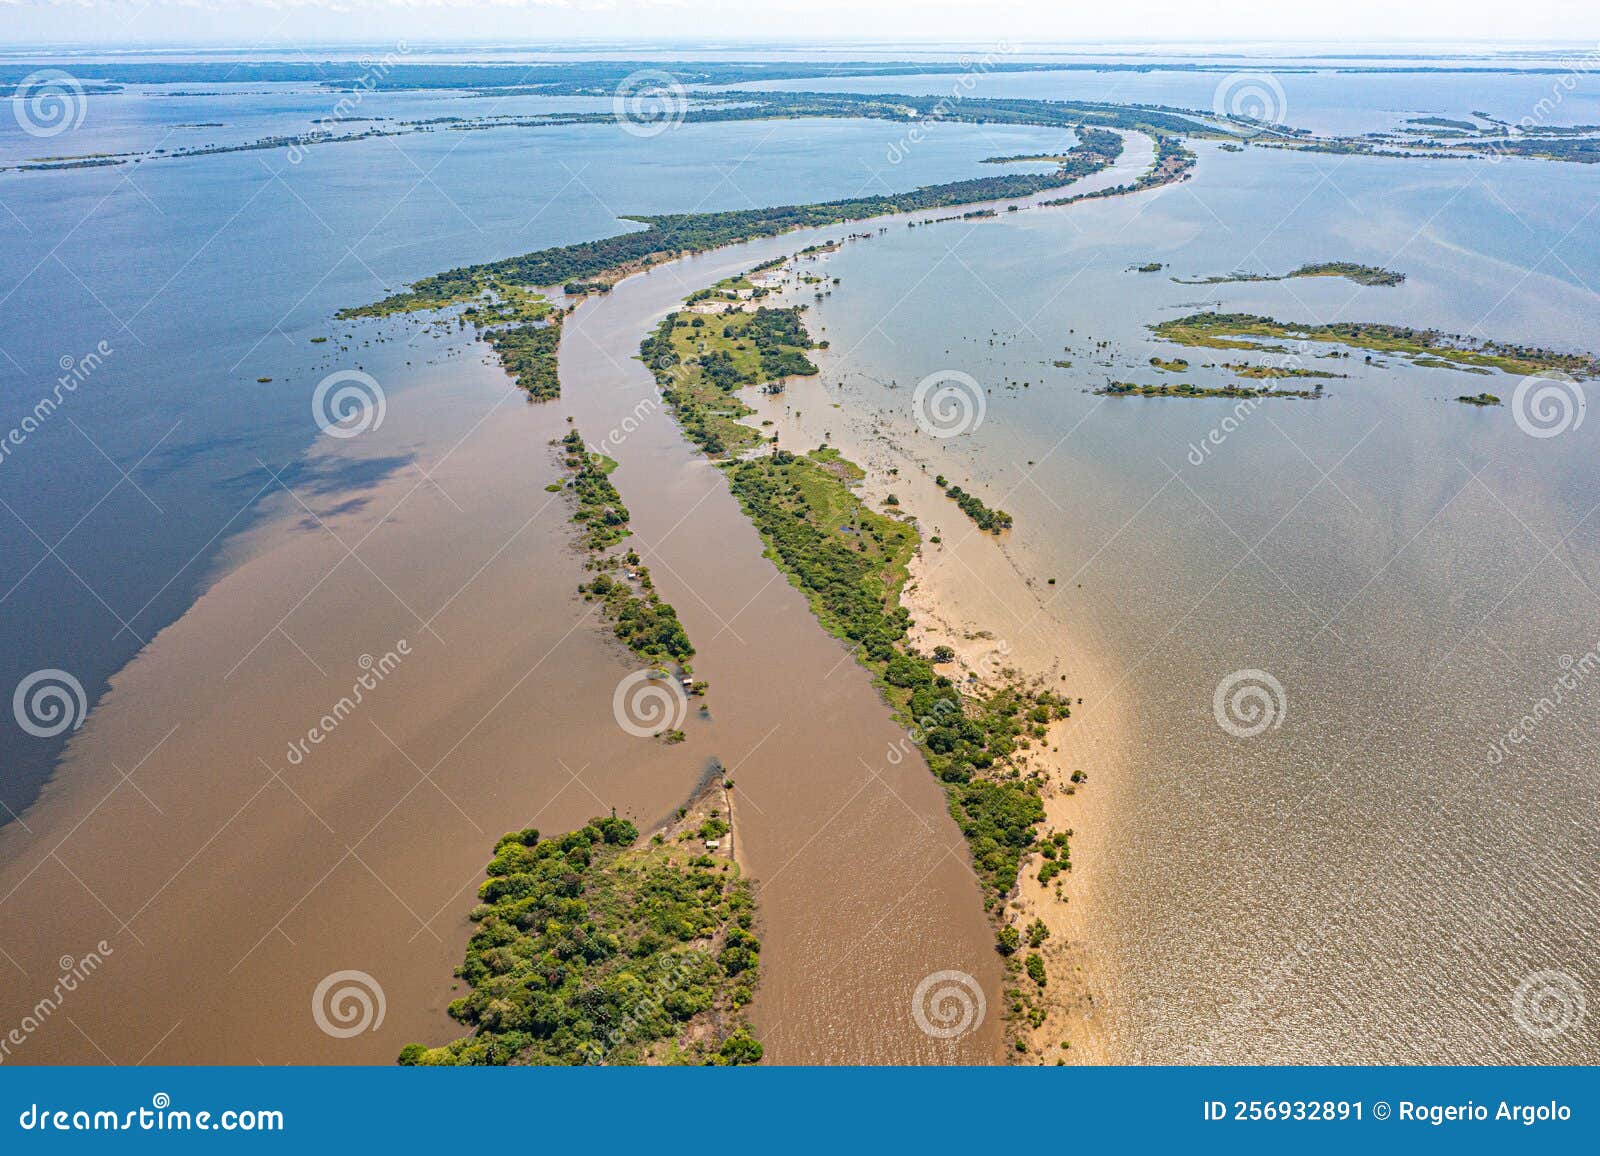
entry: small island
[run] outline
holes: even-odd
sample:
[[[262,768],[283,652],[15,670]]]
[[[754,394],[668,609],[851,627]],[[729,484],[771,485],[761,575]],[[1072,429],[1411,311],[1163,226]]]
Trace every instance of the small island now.
[[[754,932],[754,893],[732,860],[727,786],[720,781],[693,806],[680,809],[674,822],[645,841],[624,818],[596,818],[576,831],[548,838],[531,828],[501,837],[469,918],[477,925],[457,974],[473,990],[449,1005],[450,1015],[472,1033],[436,1048],[410,1043],[398,1055],[402,1066],[513,1065],[741,1065],[759,1062],[764,1052],[743,1014],[757,980],[761,945]]]
[[[966,491],[958,485],[948,483],[944,475],[938,475],[935,480],[947,497],[953,500],[981,529],[996,535],[1013,526],[1012,516],[1002,510],[989,508],[982,500]]]
[[[1581,378],[1600,377],[1600,358],[1591,353],[1565,353],[1527,345],[1473,338],[1463,335],[1372,322],[1345,322],[1309,325],[1283,322],[1259,315],[1203,312],[1151,325],[1158,338],[1189,346],[1290,354],[1289,348],[1272,340],[1340,344],[1373,352],[1401,356],[1422,367],[1468,368],[1527,375],[1554,369]]]
[[[1320,385],[1312,390],[1294,390],[1240,386],[1202,387],[1185,382],[1142,385],[1128,382],[1113,381],[1093,391],[1095,395],[1118,397],[1129,396],[1175,398],[1219,398],[1238,399],[1271,398],[1316,399],[1323,396]]]
[[[1498,396],[1485,392],[1474,395],[1459,395],[1455,400],[1461,403],[1481,407],[1490,407],[1502,405],[1502,401]]]
[[[1171,278],[1176,283],[1190,285],[1206,285],[1247,282],[1274,282],[1300,278],[1340,277],[1364,286],[1397,286],[1407,279],[1404,273],[1380,267],[1348,262],[1336,261],[1305,264],[1287,274],[1275,275],[1238,272],[1193,279]]]

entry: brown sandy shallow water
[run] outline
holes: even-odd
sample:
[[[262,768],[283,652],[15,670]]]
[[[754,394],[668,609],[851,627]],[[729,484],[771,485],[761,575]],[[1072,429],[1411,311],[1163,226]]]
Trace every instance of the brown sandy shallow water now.
[[[684,442],[633,354],[646,331],[689,292],[752,264],[849,231],[837,226],[734,247],[634,276],[569,318],[562,345],[562,401],[529,406],[495,368],[462,356],[406,373],[382,426],[350,441],[322,440],[315,455],[408,455],[410,462],[353,491],[289,484],[271,496],[275,514],[233,546],[230,564],[191,609],[114,679],[35,807],[0,834],[0,1028],[21,1022],[62,972],[105,942],[104,962],[7,1062],[386,1063],[410,1040],[438,1043],[455,1033],[444,1011],[469,927],[465,916],[494,840],[507,828],[566,829],[610,808],[648,825],[680,803],[718,757],[738,784],[740,858],[759,884],[764,976],[752,1013],[773,1062],[991,1062],[1000,1052],[999,967],[963,844],[921,759],[899,756],[904,740],[863,671],[816,623],[800,594],[775,571],[718,473]],[[621,464],[613,478],[633,513],[633,541],[697,647],[696,674],[711,683],[708,715],[686,720],[687,742],[669,746],[625,734],[613,718],[613,689],[637,664],[574,592],[581,573],[564,498],[543,491],[559,474],[548,446],[569,416]],[[970,974],[990,999],[984,1023],[956,1040],[925,1035],[911,1012],[918,983],[941,970]],[[330,1034],[312,999],[323,979],[350,970],[382,995],[383,1020],[354,1035]],[[295,762],[286,753],[371,667],[384,674],[325,740]],[[1140,171],[1149,148],[1130,147],[1129,158],[1085,189]],[[408,338],[415,324],[402,318],[384,330]]]

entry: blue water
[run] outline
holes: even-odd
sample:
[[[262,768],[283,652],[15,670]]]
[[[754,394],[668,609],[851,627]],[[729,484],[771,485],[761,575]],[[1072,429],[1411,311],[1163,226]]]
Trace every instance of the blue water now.
[[[1521,986],[1552,970],[1592,996],[1598,982],[1591,945],[1600,928],[1594,648],[1600,636],[1600,436],[1588,382],[1588,419],[1548,439],[1527,436],[1515,418],[1516,377],[1416,367],[1394,357],[1317,360],[1328,346],[1309,347],[1298,364],[1341,373],[1320,401],[1277,400],[1239,410],[1233,402],[1095,397],[1107,380],[1162,381],[1149,358],[1187,358],[1183,379],[1217,386],[1236,379],[1217,363],[1274,358],[1156,342],[1147,325],[1206,307],[1304,322],[1384,321],[1563,349],[1600,350],[1600,172],[1590,166],[1223,153],[1204,147],[1197,177],[1158,194],[890,235],[829,259],[844,288],[815,307],[835,351],[824,362],[823,386],[860,418],[1017,519],[1003,547],[1038,593],[1038,606],[1002,607],[983,625],[1017,652],[1058,656],[1085,695],[1062,749],[1091,775],[1073,856],[1087,867],[1070,892],[1094,945],[1085,969],[1116,1060],[1147,1062],[1591,1062],[1600,1052],[1592,1015],[1545,1039],[1521,1029],[1513,1013]],[[916,432],[909,387],[925,375],[953,368],[985,386],[988,415],[972,434],[936,443]],[[1212,693],[1233,671],[1268,671],[1285,690],[1279,727],[1244,740],[1218,727]],[[1244,271],[1267,274],[1335,257],[1404,271],[1403,286],[1362,288],[1337,279],[1192,286],[1169,279]],[[1478,410],[1453,400],[1486,389],[1508,405]],[[1519,737],[1492,763],[1487,753],[1511,728]]]
[[[81,682],[91,705],[115,671],[192,602],[229,538],[251,524],[255,504],[275,488],[269,466],[291,484],[335,487],[357,479],[306,476],[298,463],[317,434],[309,399],[323,374],[376,358],[377,349],[341,348],[331,314],[441,269],[615,233],[619,214],[729,209],[886,191],[972,175],[983,156],[1059,148],[1062,134],[1030,129],[956,128],[936,134],[894,167],[884,159],[901,130],[885,123],[828,121],[685,126],[655,138],[637,138],[610,124],[544,129],[433,133],[311,147],[298,165],[281,149],[81,170],[0,174],[0,430],[19,428],[41,398],[61,391],[61,405],[0,460],[0,684],[7,692],[35,669],[64,668]],[[327,93],[253,92],[194,100],[141,93],[91,97],[81,128],[45,141],[25,135],[9,116],[0,121],[0,155],[11,157],[119,150],[175,139],[172,124],[200,119],[226,121],[250,140],[264,133],[305,132],[330,109]],[[0,806],[18,812],[32,799],[64,740],[24,734],[7,714],[0,730]],[[401,94],[370,99],[394,115],[435,115],[467,104],[487,115],[494,101]],[[57,391],[63,359],[101,361],[76,389]],[[403,357],[392,356],[385,389],[408,389]]]
[[[1455,406],[1452,393],[1505,385],[1469,375],[1359,364],[1318,403],[1276,402],[1201,466],[1186,466],[1186,449],[1219,420],[1208,404],[1100,401],[1083,391],[1106,375],[1080,350],[1071,374],[1045,366],[1091,336],[1116,342],[1116,376],[1147,379],[1147,322],[1204,302],[1291,318],[1392,320],[1564,347],[1597,348],[1596,168],[1537,163],[1407,162],[1207,149],[1195,181],[1161,193],[969,226],[899,231],[835,258],[846,285],[817,314],[880,383],[958,365],[983,380],[1032,379],[1029,392],[996,390],[981,435],[947,446],[972,484],[1019,516],[1013,546],[1034,573],[1081,574],[1087,593],[1063,590],[1062,626],[1118,659],[1109,674],[1137,725],[1103,789],[1121,793],[1119,825],[1099,832],[1105,950],[1096,960],[1123,1058],[1593,1058],[1593,1031],[1536,1048],[1504,1014],[1518,978],[1554,967],[1597,981],[1584,953],[1596,930],[1592,708],[1543,731],[1514,772],[1475,785],[1484,745],[1600,635],[1593,459],[1597,422],[1547,443],[1517,435],[1507,412]],[[943,126],[889,164],[899,125],[822,121],[689,126],[646,140],[606,125],[425,134],[312,147],[297,165],[283,149],[0,178],[0,435],[20,425],[72,363],[77,387],[0,459],[0,703],[29,672],[60,667],[81,682],[91,705],[117,670],[203,591],[280,477],[302,491],[343,490],[359,479],[310,466],[312,389],[331,370],[377,366],[391,396],[413,387],[410,346],[367,346],[330,316],[432,271],[616,232],[621,214],[733,208],[879,192],[977,174],[983,156],[1057,149],[1061,134],[992,126]],[[0,113],[0,165],[42,156],[241,142],[310,131],[333,98],[311,86],[258,86],[185,97],[142,88],[89,98],[80,128],[43,140]],[[1279,73],[1289,123],[1340,133],[1389,128],[1410,116],[1488,111],[1514,121],[1552,92],[1555,76],[1345,75]],[[1213,106],[1218,75],[1105,73],[987,75],[977,94]],[[1208,690],[1227,670],[1259,664],[1289,684],[1291,720],[1273,745],[1231,745],[1212,723]],[[1343,281],[1188,288],[1127,271],[1155,259],[1179,275],[1281,270],[1330,257],[1391,265],[1409,274],[1401,289],[1358,291]],[[397,92],[364,99],[360,114],[402,119],[605,108],[608,102]],[[32,736],[0,712],[0,820],[34,799],[65,738]],[[786,87],[947,93],[950,76],[795,82]],[[1595,94],[1579,85],[1548,121],[1600,122]],[[400,455],[342,467],[380,473],[405,467]],[[1049,462],[1013,495],[1017,460]],[[1265,556],[1235,573],[1239,535]],[[905,391],[876,397],[888,421]]]

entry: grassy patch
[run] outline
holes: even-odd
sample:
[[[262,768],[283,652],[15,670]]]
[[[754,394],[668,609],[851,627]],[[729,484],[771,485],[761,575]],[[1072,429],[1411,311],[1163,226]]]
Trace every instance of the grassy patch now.
[[[758,384],[780,390],[784,377],[816,374],[817,368],[804,353],[815,346],[800,321],[801,307],[770,309],[760,307],[750,312],[738,310],[706,315],[683,310],[669,315],[641,346],[641,357],[650,368],[685,433],[707,454],[719,455],[748,449],[762,441],[760,434],[737,420],[754,412],[736,396],[737,389]]]

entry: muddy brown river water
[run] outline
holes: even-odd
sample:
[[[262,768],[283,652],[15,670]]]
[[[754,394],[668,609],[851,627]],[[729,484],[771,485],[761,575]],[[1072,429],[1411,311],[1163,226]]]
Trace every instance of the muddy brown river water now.
[[[97,970],[17,1048],[16,1062],[386,1063],[410,1040],[438,1043],[455,1033],[445,1011],[469,927],[465,917],[495,839],[508,828],[566,829],[613,807],[646,826],[669,813],[719,758],[738,785],[740,859],[759,884],[764,974],[752,1018],[776,1062],[981,1063],[998,1058],[1000,968],[963,843],[921,759],[891,755],[904,741],[869,680],[772,565],[718,473],[683,440],[634,354],[643,335],[689,292],[760,261],[850,231],[840,226],[733,247],[637,275],[577,310],[563,334],[560,402],[531,406],[475,348],[397,320],[381,327],[399,349],[371,353],[395,380],[384,425],[352,440],[325,439],[317,455],[370,457],[373,480],[353,489],[316,485],[316,461],[275,488],[273,516],[239,539],[207,593],[115,678],[35,806],[0,834],[0,1024],[21,1022],[62,973],[97,954]],[[685,721],[686,742],[670,746],[626,734],[613,717],[613,690],[638,665],[575,592],[582,570],[550,451],[568,418],[621,463],[613,478],[632,511],[633,540],[697,647],[696,674],[711,684],[707,711]],[[970,974],[989,996],[982,1025],[954,1040],[925,1034],[911,1012],[918,983],[941,970]],[[340,972],[360,972],[374,1011],[368,1030],[349,1035],[313,1001],[319,983]],[[1075,189],[1123,182],[1148,164],[1149,142],[1137,137],[1117,167]],[[313,744],[302,740],[365,675],[361,704]]]

